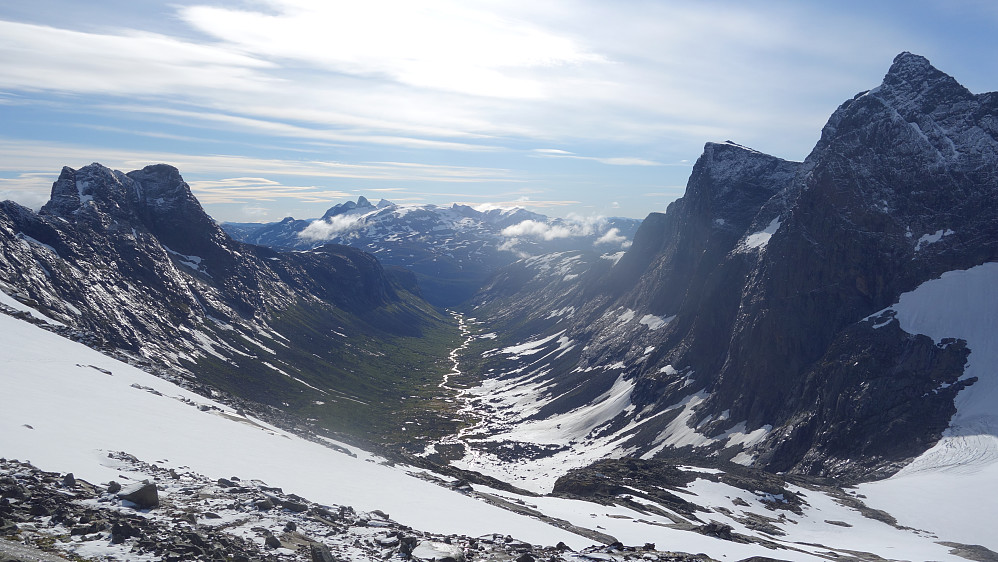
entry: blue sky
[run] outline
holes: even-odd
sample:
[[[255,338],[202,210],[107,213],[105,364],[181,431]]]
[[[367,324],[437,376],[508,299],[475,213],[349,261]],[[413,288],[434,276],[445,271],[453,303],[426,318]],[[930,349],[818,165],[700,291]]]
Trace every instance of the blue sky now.
[[[317,217],[329,206],[362,195],[407,203],[521,206],[553,216],[644,216],[682,195],[688,175],[705,142],[731,140],[783,158],[802,160],[813,146],[826,119],[842,101],[879,83],[895,55],[904,50],[920,54],[976,93],[998,90],[998,3],[987,1],[740,2],[449,0],[364,0],[128,1],[0,0],[0,196],[38,208],[63,165],[79,167],[95,161],[126,171],[162,161],[177,166],[208,211],[219,220],[256,221]]]

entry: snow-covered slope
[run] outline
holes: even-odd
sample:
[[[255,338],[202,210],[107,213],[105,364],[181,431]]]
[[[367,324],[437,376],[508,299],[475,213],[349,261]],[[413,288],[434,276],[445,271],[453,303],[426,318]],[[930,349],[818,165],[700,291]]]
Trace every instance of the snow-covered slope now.
[[[45,470],[69,472],[95,483],[117,479],[117,463],[106,456],[112,452],[124,452],[164,467],[187,467],[213,478],[226,478],[234,474],[255,478],[318,502],[351,506],[368,511],[380,508],[398,521],[432,531],[477,535],[493,532],[507,533],[528,541],[545,544],[565,541],[580,546],[580,537],[478,501],[380,464],[377,458],[358,450],[356,458],[289,434],[115,360],[19,320],[0,314],[0,364],[2,368],[3,406],[0,410],[0,455],[32,462]]]
[[[838,495],[796,485],[786,487],[787,492],[805,499],[800,511],[777,509],[783,498],[710,479],[719,471],[689,467],[689,484],[675,489],[696,506],[690,513],[676,512],[644,500],[624,505],[604,505],[557,497],[527,497],[474,485],[475,495],[466,495],[414,476],[422,470],[384,464],[377,457],[355,449],[355,457],[287,433],[23,321],[0,314],[0,383],[5,393],[0,414],[0,456],[29,461],[46,471],[70,472],[95,484],[121,478],[122,463],[107,454],[123,452],[160,467],[203,474],[213,479],[239,475],[243,480],[254,479],[325,505],[349,505],[363,511],[381,510],[391,514],[392,519],[421,530],[475,536],[491,533],[507,534],[535,544],[549,545],[562,541],[576,549],[592,544],[590,540],[526,515],[501,509],[479,499],[485,494],[538,513],[612,536],[627,544],[657,543],[659,549],[706,553],[716,560],[738,560],[758,555],[784,560],[821,560],[829,552],[865,551],[896,559],[960,560],[934,541],[948,539],[897,528],[866,517]],[[753,542],[737,542],[690,531],[712,520]],[[980,518],[994,517],[994,507],[963,505]],[[86,553],[95,554],[108,538],[88,543]],[[771,521],[763,533],[753,521]],[[569,554],[565,560],[582,560]]]

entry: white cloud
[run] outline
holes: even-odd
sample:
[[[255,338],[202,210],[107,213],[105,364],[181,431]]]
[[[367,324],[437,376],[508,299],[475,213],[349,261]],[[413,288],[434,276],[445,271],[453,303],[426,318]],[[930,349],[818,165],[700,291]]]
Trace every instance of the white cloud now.
[[[317,220],[308,225],[298,236],[304,240],[315,241],[323,241],[330,240],[341,234],[357,228],[362,224],[362,215],[344,214],[331,217],[327,220]]]
[[[581,156],[568,151],[557,149],[534,149],[533,151],[537,156],[552,158],[561,158],[593,161],[608,165],[629,166],[657,166],[662,165],[661,163],[638,157],[603,157]]]
[[[205,183],[190,181],[206,189],[226,187],[213,181],[229,182],[229,186],[237,187],[239,182],[248,179],[266,182],[268,176],[290,176],[323,179],[337,178],[407,182],[479,183],[488,182],[516,183],[520,180],[508,169],[401,162],[376,162],[350,163],[323,159],[303,160],[264,158],[219,154],[186,154],[173,152],[109,149],[54,142],[22,141],[0,138],[0,171],[19,172],[24,169],[50,174],[49,186],[63,165],[83,165],[97,161],[111,168],[131,170],[155,163],[165,162],[177,167],[185,177],[231,175],[228,179],[209,181]]]
[[[603,60],[599,55],[588,52],[572,39],[522,20],[509,18],[466,2],[439,0],[412,2],[405,0],[368,0],[364,2],[338,2],[295,0],[271,0],[267,12],[203,6],[181,7],[180,16],[197,29],[239,49],[265,58],[297,61],[335,72],[361,76],[379,75],[409,86],[481,96],[508,98],[536,98],[544,96],[544,82],[535,76],[518,74],[517,70],[596,62]]]
[[[567,219],[555,222],[546,222],[531,220],[526,220],[503,229],[502,235],[509,238],[526,237],[541,239],[548,241],[555,239],[596,235],[606,226],[606,219],[602,217],[584,217],[576,215],[570,215]]]
[[[0,178],[0,200],[11,200],[32,209],[37,210],[48,201],[53,183],[58,172],[56,174],[30,173],[22,173],[12,178]]]
[[[602,236],[595,241],[593,245],[601,245],[606,244],[608,245],[621,244],[626,241],[626,237],[620,234],[619,228],[611,228],[605,232]]]
[[[697,152],[704,141],[734,138],[782,156],[800,157],[810,148],[823,121],[840,101],[876,82],[900,47],[913,48],[909,37],[882,22],[861,20],[828,7],[747,6],[734,2],[718,5],[642,3],[628,9],[599,2],[533,2],[372,0],[368,2],[313,0],[268,0],[243,4],[242,10],[205,4],[175,7],[179,26],[189,26],[183,37],[132,29],[91,32],[0,21],[0,86],[19,93],[46,91],[127,96],[137,101],[127,111],[187,111],[192,119],[233,131],[247,130],[290,138],[468,151],[512,147],[511,138],[545,143],[594,139],[629,144],[592,156],[543,148],[535,154],[585,159],[618,166],[660,166],[656,158],[618,155],[637,146],[669,146],[681,158]]]
[[[553,225],[545,222],[530,220],[526,220],[517,224],[507,227],[502,231],[502,235],[509,237],[529,237],[540,238],[548,241],[559,238],[565,238],[576,235],[569,227]]]
[[[327,203],[351,195],[345,192],[312,186],[292,186],[264,178],[254,177],[239,177],[216,180],[202,180],[189,182],[192,191],[202,204],[273,202],[279,199],[294,199],[306,203]]]
[[[198,91],[236,88],[257,91],[268,86],[272,79],[260,71],[275,67],[272,63],[214,45],[203,45],[149,32],[128,31],[120,34],[97,34],[0,20],[0,50],[6,62],[0,66],[0,84],[9,89],[70,91],[80,93],[147,94],[189,94],[191,89]]]

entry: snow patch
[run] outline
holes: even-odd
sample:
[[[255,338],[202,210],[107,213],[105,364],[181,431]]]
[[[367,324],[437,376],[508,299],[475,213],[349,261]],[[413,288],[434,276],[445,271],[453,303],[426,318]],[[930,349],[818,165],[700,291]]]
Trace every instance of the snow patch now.
[[[893,512],[902,524],[925,529],[954,540],[998,549],[998,539],[992,529],[994,520],[998,519],[998,504],[980,500],[998,495],[998,371],[998,290],[998,263],[990,262],[965,270],[950,271],[901,296],[898,303],[883,312],[893,312],[902,329],[909,333],[927,335],[939,344],[944,338],[957,338],[965,340],[970,351],[963,378],[978,377],[977,382],[961,391],[955,401],[957,409],[940,441],[888,480],[861,485],[862,493],[869,497],[868,505]]]
[[[639,321],[639,324],[646,325],[652,332],[666,325],[673,320],[676,316],[663,317],[647,314],[642,317]]]
[[[761,231],[748,235],[742,243],[736,248],[735,252],[747,252],[765,249],[773,234],[777,232],[781,224],[778,216],[772,220],[766,228]]]
[[[915,252],[919,252],[923,247],[939,242],[946,236],[954,234],[954,231],[949,229],[941,229],[932,234],[925,234],[919,238],[914,249]]]

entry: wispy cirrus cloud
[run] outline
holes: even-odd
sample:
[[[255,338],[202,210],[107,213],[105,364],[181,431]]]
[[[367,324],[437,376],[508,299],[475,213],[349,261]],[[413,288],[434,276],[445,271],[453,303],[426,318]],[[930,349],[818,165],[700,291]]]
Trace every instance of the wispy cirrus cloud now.
[[[500,150],[500,147],[483,144],[474,144],[408,135],[374,134],[368,129],[321,128],[322,122],[337,125],[336,114],[315,115],[316,120],[309,127],[275,120],[237,115],[211,110],[191,110],[157,106],[130,105],[104,106],[103,109],[153,116],[167,122],[210,128],[226,127],[236,131],[248,131],[267,135],[311,141],[319,141],[333,143],[358,143],[438,150],[479,151]],[[436,133],[457,136],[465,136],[456,131],[436,131]],[[272,112],[259,110],[263,115]]]
[[[279,175],[400,181],[469,182],[518,182],[514,171],[500,168],[483,168],[471,166],[438,165],[419,163],[389,162],[351,163],[322,159],[299,160],[267,158],[220,154],[198,155],[150,151],[105,149],[57,143],[21,141],[0,138],[0,171],[15,171],[25,167],[38,171],[60,169],[67,162],[87,162],[99,157],[106,166],[133,169],[160,162],[169,163],[190,174],[216,174],[239,173],[236,177]]]
[[[202,203],[211,204],[243,203],[254,202],[271,202],[284,198],[295,199],[304,203],[327,203],[353,195],[342,191],[333,190],[312,186],[292,186],[264,178],[252,177],[240,177],[215,180],[204,180],[188,182],[192,191]]]
[[[63,165],[82,166],[96,160],[109,167],[128,171],[156,163],[166,163],[176,166],[188,180],[195,194],[206,204],[215,204],[292,199],[305,203],[325,203],[351,194],[329,186],[329,181],[344,180],[389,181],[403,183],[513,183],[520,181],[510,170],[400,162],[347,163],[320,159],[300,160],[249,157],[234,155],[196,155],[147,151],[96,149],[92,147],[57,143],[19,141],[0,138],[0,172],[17,173],[12,177],[0,180],[8,197],[24,204],[36,207],[47,198],[49,188]],[[309,186],[278,181],[274,177],[303,178],[317,182]],[[392,193],[402,188],[386,188]],[[27,167],[31,172],[18,172]]]
[[[383,180],[440,205],[455,200],[519,204],[499,183],[523,182],[549,190],[523,206],[555,212],[603,210],[610,189],[624,216],[643,216],[650,206],[641,193],[659,191],[656,208],[682,193],[654,186],[681,184],[704,142],[731,139],[786,158],[803,159],[828,116],[843,100],[878,83],[894,55],[904,49],[921,53],[976,92],[994,88],[996,41],[988,2],[884,2],[873,9],[855,0],[835,4],[776,1],[750,5],[733,0],[710,3],[637,2],[622,6],[599,1],[373,0],[358,3],[333,0],[87,2],[0,3],[0,119],[10,139],[46,139],[61,146],[90,147],[86,154],[69,149],[44,167],[34,167],[37,157],[21,152],[22,160],[0,162],[11,173],[57,170],[65,162],[114,161],[123,168],[153,161],[170,161],[195,180],[258,177],[290,186],[328,186],[332,189],[368,189]],[[426,170],[389,163],[427,164]]]
[[[546,83],[535,75],[517,73],[522,69],[545,69],[553,67],[605,61],[601,55],[589,51],[574,39],[521,19],[508,18],[473,3],[448,0],[433,0],[416,3],[400,0],[371,0],[364,2],[320,2],[296,0],[270,1],[268,12],[200,5],[180,8],[180,16],[195,28],[243,51],[270,59],[294,60],[331,71],[354,75],[378,76],[412,87],[480,96],[518,99],[545,97]]]
[[[604,157],[584,156],[576,154],[572,152],[559,149],[534,149],[533,152],[536,156],[550,158],[562,158],[593,161],[608,165],[627,166],[659,166],[663,164],[647,159],[636,157]]]
[[[89,33],[54,27],[0,20],[0,50],[8,62],[0,66],[0,84],[9,89],[70,91],[77,93],[150,94],[178,94],[189,95],[191,90],[202,91],[236,88],[259,91],[275,80],[262,71],[276,67],[273,63],[216,45],[200,44],[150,32],[131,30],[116,34]]]

